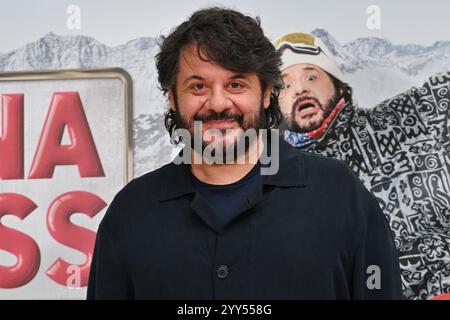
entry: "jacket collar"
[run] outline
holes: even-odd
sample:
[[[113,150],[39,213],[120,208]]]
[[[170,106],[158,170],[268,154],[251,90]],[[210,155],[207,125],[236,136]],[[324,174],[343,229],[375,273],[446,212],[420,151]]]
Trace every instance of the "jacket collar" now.
[[[321,138],[318,139],[316,143],[321,144],[325,142],[329,139],[331,135],[335,135],[337,131],[339,131],[343,129],[347,129],[348,121],[341,120],[346,118],[341,115],[343,114],[350,113],[348,112],[353,113],[354,108],[355,107],[348,102],[345,102],[345,103],[337,112],[329,124]]]
[[[279,146],[279,168],[277,173],[273,175],[267,175],[264,181],[264,185],[269,185],[283,187],[299,187],[306,186],[306,170],[303,155],[300,151],[296,150],[286,142],[279,135],[273,135],[272,139],[277,139]],[[196,191],[192,179],[191,169],[189,164],[181,164],[177,165],[172,162],[160,169],[160,180],[161,186],[158,199],[161,201],[171,200],[189,194],[194,194]]]

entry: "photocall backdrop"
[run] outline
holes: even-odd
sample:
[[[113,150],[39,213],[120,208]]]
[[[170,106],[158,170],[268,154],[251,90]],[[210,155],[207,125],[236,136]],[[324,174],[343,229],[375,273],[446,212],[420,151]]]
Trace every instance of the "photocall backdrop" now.
[[[355,99],[360,107],[369,108],[415,85],[420,85],[430,76],[449,69],[450,59],[449,23],[436,17],[449,8],[437,0],[425,8],[423,3],[412,4],[406,1],[373,3],[366,1],[324,1],[319,4],[308,1],[287,1],[281,5],[234,0],[211,3],[206,1],[180,2],[149,2],[137,0],[120,4],[101,1],[91,4],[85,1],[58,1],[46,0],[38,5],[18,2],[5,4],[8,14],[0,19],[6,24],[11,17],[24,15],[24,24],[13,37],[2,30],[2,44],[11,43],[11,47],[0,48],[0,299],[84,299],[95,233],[109,203],[127,181],[159,167],[173,158],[178,151],[170,142],[162,121],[167,102],[158,89],[154,58],[158,51],[157,37],[164,34],[196,10],[212,4],[228,6],[254,16],[259,15],[267,35],[273,40],[285,33],[293,31],[310,32],[324,42],[334,54],[345,77],[354,89]]]

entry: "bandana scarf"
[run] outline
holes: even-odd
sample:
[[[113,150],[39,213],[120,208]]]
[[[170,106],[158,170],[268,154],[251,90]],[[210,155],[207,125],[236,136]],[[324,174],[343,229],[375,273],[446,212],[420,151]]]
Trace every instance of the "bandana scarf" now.
[[[283,134],[286,141],[293,146],[297,148],[302,148],[311,144],[315,142],[322,137],[326,130],[329,124],[334,118],[340,109],[345,105],[345,101],[343,97],[336,105],[332,111],[326,119],[325,119],[320,127],[314,130],[304,133],[295,132],[287,130],[285,130]]]

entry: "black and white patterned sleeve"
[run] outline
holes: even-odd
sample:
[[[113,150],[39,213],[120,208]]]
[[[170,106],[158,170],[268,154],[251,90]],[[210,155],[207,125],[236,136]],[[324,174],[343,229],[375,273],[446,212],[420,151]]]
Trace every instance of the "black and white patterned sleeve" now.
[[[449,127],[450,95],[450,73],[448,70],[447,72],[439,73],[428,78],[423,84],[423,85],[411,91],[412,100],[420,117],[429,131],[438,142],[444,143],[448,141],[449,137],[448,133]]]

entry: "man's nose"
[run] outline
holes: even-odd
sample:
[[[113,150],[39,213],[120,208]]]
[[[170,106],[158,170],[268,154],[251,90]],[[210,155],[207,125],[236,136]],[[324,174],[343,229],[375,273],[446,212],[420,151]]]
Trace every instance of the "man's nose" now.
[[[308,85],[303,81],[299,81],[294,84],[294,91],[296,96],[300,96],[308,94],[310,91],[310,89]]]
[[[208,100],[206,105],[208,109],[214,111],[218,113],[223,111],[232,107],[232,102],[224,89],[218,88],[217,88],[213,90]]]

